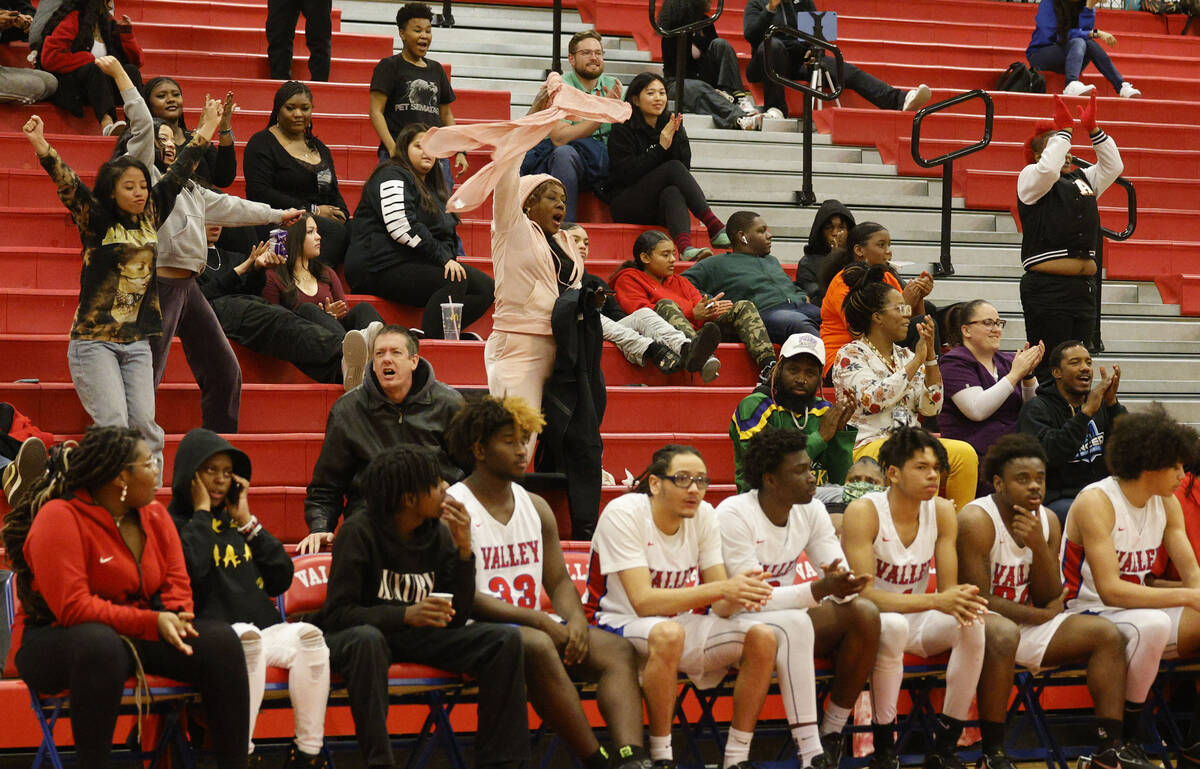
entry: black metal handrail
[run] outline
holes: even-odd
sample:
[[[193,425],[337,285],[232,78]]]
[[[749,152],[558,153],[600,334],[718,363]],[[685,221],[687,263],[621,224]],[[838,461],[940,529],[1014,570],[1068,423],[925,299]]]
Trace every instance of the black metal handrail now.
[[[914,161],[921,167],[930,168],[941,165],[943,169],[942,180],[941,237],[939,263],[934,266],[934,274],[938,276],[952,275],[954,271],[951,255],[951,211],[953,188],[953,161],[984,149],[991,143],[994,118],[994,102],[984,90],[976,89],[924,107],[914,115],[910,150]],[[980,141],[932,159],[924,159],[920,152],[920,132],[923,121],[930,115],[975,98],[981,99],[985,106],[985,116],[984,135]]]
[[[804,94],[804,110],[802,123],[803,139],[803,156],[802,189],[796,193],[797,204],[805,206],[817,203],[812,181],[812,107],[814,98],[823,101],[834,101],[841,95],[843,89],[844,59],[841,50],[836,44],[789,26],[773,24],[768,30],[763,43],[764,52],[769,51],[772,43],[778,37],[804,41],[812,47],[830,52],[835,60],[834,67],[835,75],[832,91],[826,92],[812,87],[808,84],[793,80],[775,70],[772,55],[763,56],[766,77],[772,82]]]
[[[562,0],[554,0],[553,5],[552,28],[552,54],[551,71],[562,74],[561,59],[561,45],[563,4]]]
[[[714,24],[723,13],[724,0],[718,0],[714,12],[710,15],[675,28],[667,29],[660,25],[657,18],[656,0],[650,0],[648,9],[650,25],[664,39],[675,37],[677,42],[675,81],[675,112],[683,113],[684,82],[688,57],[688,33],[695,30]]]
[[[1097,241],[1096,256],[1097,269],[1094,277],[1095,285],[1095,319],[1093,341],[1094,352],[1102,352],[1104,348],[1101,329],[1103,275],[1104,267],[1104,238],[1119,241],[1127,240],[1134,234],[1137,222],[1137,204],[1135,187],[1130,180],[1119,176],[1114,182],[1126,190],[1128,216],[1126,228],[1119,233],[1101,225],[1100,230],[1102,237]],[[1073,156],[1073,163],[1080,168],[1090,167],[1095,164]]]

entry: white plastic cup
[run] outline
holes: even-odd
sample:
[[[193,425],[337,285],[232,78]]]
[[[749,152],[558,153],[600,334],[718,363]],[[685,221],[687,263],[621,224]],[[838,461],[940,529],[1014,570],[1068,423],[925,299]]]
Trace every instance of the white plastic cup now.
[[[460,339],[462,310],[464,304],[455,302],[441,303],[441,312],[443,335],[444,340],[452,340],[456,341]]]
[[[442,599],[448,602],[452,602],[454,597],[453,593],[437,592],[431,592],[429,595],[432,597]]]

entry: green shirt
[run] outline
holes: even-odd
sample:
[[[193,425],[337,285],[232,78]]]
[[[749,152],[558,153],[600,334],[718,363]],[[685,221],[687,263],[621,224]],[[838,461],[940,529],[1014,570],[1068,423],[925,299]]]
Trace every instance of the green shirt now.
[[[737,407],[731,420],[729,432],[734,445],[735,479],[739,493],[750,489],[743,476],[744,457],[747,443],[755,435],[766,427],[803,430],[808,436],[807,452],[810,457],[818,485],[842,485],[852,462],[852,454],[857,434],[856,428],[848,426],[836,434],[828,443],[819,434],[819,421],[832,405],[823,399],[813,399],[805,413],[795,413],[781,406],[763,392],[756,391],[742,400]]]
[[[612,86],[619,83],[618,79],[611,75],[603,74],[597,79],[595,87],[591,90],[585,89],[574,70],[571,69],[563,74],[562,78],[565,83],[577,89],[593,95],[603,96]],[[593,133],[592,137],[606,143],[613,124],[607,123],[601,123],[598,129]],[[567,121],[573,124],[582,121]]]
[[[756,256],[745,253],[730,252],[715,254],[699,262],[682,273],[703,293],[713,295],[723,291],[727,300],[735,301],[750,300],[760,312],[786,303],[801,304],[807,301],[803,293],[788,276],[776,258],[771,255]]]

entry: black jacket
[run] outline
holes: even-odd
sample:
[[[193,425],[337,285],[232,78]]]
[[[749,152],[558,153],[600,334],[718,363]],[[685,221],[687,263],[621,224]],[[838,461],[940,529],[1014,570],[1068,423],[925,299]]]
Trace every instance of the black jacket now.
[[[210,245],[208,252],[207,267],[197,278],[197,284],[206,298],[211,302],[219,298],[234,295],[243,295],[260,296],[265,285],[266,275],[264,270],[252,268],[247,271],[245,275],[238,275],[235,269],[247,259],[246,255]]]
[[[690,48],[694,44],[700,51],[702,55],[711,43],[719,37],[714,25],[710,24],[688,34],[685,46],[687,53],[685,67],[685,79],[703,79],[699,60],[692,58]],[[668,80],[673,80],[676,76],[676,55],[678,42],[677,37],[661,39],[661,47],[664,77]]]
[[[1039,386],[1036,396],[1022,406],[1018,420],[1017,431],[1034,435],[1042,445],[1048,457],[1046,503],[1062,498],[1073,498],[1084,487],[1109,475],[1104,458],[1104,443],[1115,419],[1127,411],[1119,402],[1111,407],[1103,404],[1092,417],[1072,408],[1062,396],[1054,381]]]
[[[375,171],[364,186],[361,199],[354,213],[351,243],[347,251],[346,262],[365,272],[378,272],[394,265],[411,262],[431,263],[440,267],[455,258],[457,216],[444,211],[430,212],[421,206],[416,180],[410,172],[395,163],[389,163]],[[430,173],[440,173],[441,169],[435,167]]]
[[[813,0],[783,0],[777,9],[771,11],[767,6],[767,0],[749,0],[746,6],[743,19],[743,32],[746,39],[755,50],[755,58],[758,58],[758,47],[763,41],[771,24],[786,25],[792,27],[797,26],[796,17],[797,12],[815,12],[817,9]]]
[[[247,455],[213,432],[199,428],[190,431],[180,443],[175,459],[170,512],[177,525],[192,587],[196,617],[229,623],[248,622],[262,628],[282,621],[271,598],[287,590],[292,581],[293,564],[280,542],[264,528],[245,536],[238,532],[223,500],[213,510],[193,509],[191,490],[192,479],[205,460],[217,453],[228,453],[232,460],[234,473],[249,480],[252,466]]]
[[[846,221],[848,229],[854,227],[856,223],[854,216],[848,208],[835,198],[823,201],[816,214],[804,250],[804,254],[798,263],[795,282],[814,304],[820,306],[825,291],[828,287],[827,283],[823,284],[820,279],[821,268],[825,258],[830,252],[830,246],[826,243],[822,230],[832,216],[839,215]]]
[[[435,518],[421,524],[406,538],[401,536],[393,524],[384,526],[365,513],[347,519],[334,541],[331,567],[325,604],[314,621],[328,633],[365,623],[386,632],[403,629],[406,607],[420,602],[432,592],[453,592],[454,617],[448,626],[459,627],[465,624],[472,611],[475,588],[475,563],[473,555],[465,560],[461,558],[447,526]]]
[[[413,375],[412,389],[402,402],[397,404],[389,400],[379,387],[372,369],[368,367],[362,385],[340,397],[330,410],[321,451],[314,468],[305,503],[305,516],[310,532],[333,532],[344,513],[347,518],[366,507],[358,489],[358,477],[369,461],[382,450],[403,443],[429,447],[438,453],[443,476],[452,483],[462,478],[463,473],[450,459],[444,434],[451,420],[465,402],[458,392],[435,379],[433,367],[422,357]]]
[[[586,288],[565,290],[553,307],[552,328],[556,345],[555,364],[550,378],[545,385],[543,400],[546,424],[538,443],[536,467],[539,472],[564,472],[566,476],[573,539],[590,540],[599,514],[603,445],[600,429],[606,407],[606,390],[601,365],[603,338],[599,313],[594,304],[594,289]]]
[[[667,111],[660,115],[655,128],[651,128],[642,117],[640,111],[635,108],[632,117],[624,123],[614,125],[608,140],[609,168],[608,185],[612,196],[636,184],[648,173],[669,160],[678,160],[690,169],[691,155],[690,146],[684,127],[680,126],[667,151],[659,145],[659,136],[670,117]]]
[[[623,320],[627,315],[616,300],[614,294],[610,293],[606,296],[604,305],[600,309],[600,313],[616,323]],[[611,292],[611,288],[608,283],[601,278],[591,273],[585,272],[581,278],[582,288],[589,289],[593,292],[602,291]]]

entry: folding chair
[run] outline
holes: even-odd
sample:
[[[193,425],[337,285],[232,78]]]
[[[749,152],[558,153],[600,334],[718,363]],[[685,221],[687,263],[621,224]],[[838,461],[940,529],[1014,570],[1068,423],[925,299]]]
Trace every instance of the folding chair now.
[[[156,769],[171,745],[176,745],[185,769],[195,769],[195,759],[192,749],[181,728],[182,705],[198,697],[198,691],[193,687],[161,676],[146,676],[150,700],[146,714],[149,719],[159,722],[158,733],[152,750],[131,750],[132,757],[142,761],[150,760],[149,769]],[[63,769],[62,759],[54,739],[54,729],[60,717],[69,710],[69,695],[66,691],[48,695],[40,694],[26,684],[32,708],[39,725],[42,737],[31,768],[38,769],[47,758],[54,769]],[[14,576],[10,574],[4,582],[4,620],[10,635],[18,604]],[[137,678],[131,678],[126,682],[122,693],[121,710],[123,714],[136,713],[136,696]],[[143,736],[136,725],[132,733],[141,743]]]
[[[407,764],[408,769],[424,769],[436,744],[442,747],[452,769],[467,769],[467,764],[448,717],[462,692],[463,679],[461,675],[418,664],[398,663],[390,666],[388,673],[388,686],[393,704],[424,704],[428,712],[420,729],[411,741],[413,750]],[[324,606],[332,556],[328,553],[293,556],[294,572],[292,584],[277,600],[281,615],[285,621],[299,614],[313,612]],[[331,692],[335,695],[344,695],[346,687],[345,681],[335,674],[331,678]]]

